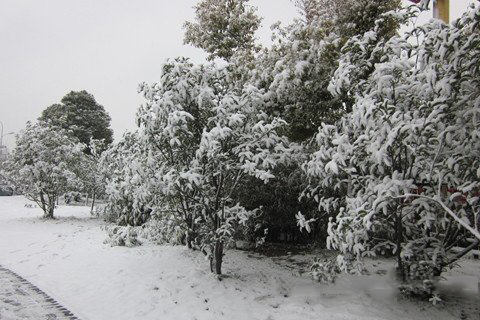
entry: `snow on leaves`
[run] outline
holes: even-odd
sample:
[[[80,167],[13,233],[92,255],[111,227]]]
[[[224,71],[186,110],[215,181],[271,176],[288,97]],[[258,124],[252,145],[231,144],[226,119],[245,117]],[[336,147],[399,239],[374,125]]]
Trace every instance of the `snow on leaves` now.
[[[85,146],[70,138],[64,130],[53,129],[42,123],[36,124],[27,123],[26,128],[18,135],[16,146],[5,165],[4,174],[13,186],[31,200],[37,203],[44,212],[44,218],[52,218],[57,198],[62,194],[69,191],[78,191],[82,189],[81,172],[81,165],[84,160],[83,150]]]
[[[232,201],[231,196],[245,175],[255,176],[266,183],[274,177],[271,170],[280,163],[287,164],[299,150],[277,132],[286,123],[279,119],[271,118],[262,110],[263,102],[263,92],[252,86],[237,87],[235,82],[231,82],[228,68],[219,68],[215,64],[195,66],[186,59],[180,58],[164,64],[160,82],[150,85],[142,84],[139,89],[147,101],[137,112],[137,121],[141,129],[143,142],[147,147],[155,165],[155,175],[150,188],[160,192],[157,207],[166,212],[172,212],[183,219],[183,225],[188,235],[187,243],[198,245],[204,250],[232,240],[235,226],[239,224],[245,224],[249,218],[257,215],[257,210],[249,211]]]
[[[389,40],[377,41],[376,30],[367,33],[362,37],[355,37],[347,42],[337,70],[329,88],[333,94],[346,93],[356,98],[351,113],[346,115],[334,126],[322,125],[316,137],[316,149],[304,167],[312,182],[311,194],[318,201],[320,210],[338,214],[328,225],[328,244],[344,255],[354,255],[359,260],[363,255],[388,250],[398,253],[404,263],[415,264],[420,250],[433,271],[440,270],[457,258],[447,253],[456,237],[478,237],[478,221],[480,206],[478,199],[480,184],[477,173],[480,163],[480,142],[478,135],[480,105],[479,66],[480,60],[479,32],[480,10],[478,6],[450,26],[435,21],[414,30],[406,36],[395,36]],[[415,14],[416,7],[410,7],[397,16],[407,18]],[[331,187],[336,191],[336,196],[321,193]],[[409,41],[408,37],[422,37],[422,42]]]

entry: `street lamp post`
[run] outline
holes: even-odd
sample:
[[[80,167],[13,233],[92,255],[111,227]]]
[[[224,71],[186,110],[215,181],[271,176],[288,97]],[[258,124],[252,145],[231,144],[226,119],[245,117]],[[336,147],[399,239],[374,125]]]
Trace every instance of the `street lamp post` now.
[[[6,146],[3,145],[3,137],[12,134],[14,134],[14,132],[11,132],[4,134],[3,131],[4,128],[3,123],[4,122],[0,121],[0,161],[8,153],[6,149]],[[5,149],[5,153],[4,155],[4,150],[2,149]]]
[[[14,134],[14,132],[9,132],[5,134],[3,132],[3,123],[4,122],[0,121],[0,148],[3,146],[3,137],[5,136]]]

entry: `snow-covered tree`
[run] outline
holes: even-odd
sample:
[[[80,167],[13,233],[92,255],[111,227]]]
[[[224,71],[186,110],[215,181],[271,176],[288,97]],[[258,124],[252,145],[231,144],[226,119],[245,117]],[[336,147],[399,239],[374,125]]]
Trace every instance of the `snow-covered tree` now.
[[[266,105],[267,112],[281,117],[288,122],[288,136],[296,141],[304,141],[313,137],[321,123],[334,123],[346,111],[350,109],[351,102],[332,95],[327,89],[331,78],[338,64],[341,49],[347,39],[354,35],[360,35],[374,28],[376,19],[382,14],[400,6],[400,1],[368,0],[361,1],[353,0],[297,0],[295,2],[300,11],[301,17],[285,28],[274,24],[273,45],[261,53],[256,60],[257,67],[252,72],[252,83],[260,88],[264,88],[267,94]],[[379,38],[388,38],[395,34],[398,24],[395,19],[384,19],[378,31]]]
[[[344,116],[334,125],[322,125],[316,137],[317,149],[304,168],[310,179],[312,188],[307,193],[318,201],[320,209],[337,215],[328,225],[328,246],[339,251],[338,261],[342,269],[349,271],[356,267],[361,268],[361,257],[389,251],[396,255],[400,272],[404,279],[425,279],[436,275],[479,244],[480,136],[480,112],[480,36],[479,32],[480,10],[478,6],[450,25],[446,25],[439,21],[433,21],[404,36],[397,36],[385,41],[376,41],[378,36],[375,30],[354,38],[346,45],[351,47],[341,59],[330,88],[334,93],[349,92],[356,97],[352,112]],[[409,19],[416,9],[412,7],[392,14],[398,19]],[[453,253],[452,247],[472,241],[461,253]],[[324,191],[333,187],[337,195],[327,195]],[[365,77],[364,68],[374,69]],[[408,41],[412,37],[423,41]]]
[[[87,200],[90,195],[92,199],[91,208],[91,213],[93,213],[96,199],[101,196],[105,193],[105,177],[101,170],[100,162],[101,156],[101,152],[106,149],[104,140],[97,140],[91,139],[88,148],[90,153],[86,155],[84,160],[81,164],[81,178],[84,186],[84,190],[87,194]]]
[[[185,22],[184,27],[186,32],[184,42],[205,50],[209,55],[209,59],[220,58],[229,61],[237,51],[252,51],[255,47],[255,31],[259,28],[261,20],[256,14],[256,9],[246,4],[250,0],[201,0],[195,7],[195,22]]]
[[[145,134],[146,144],[150,147],[149,162],[158,164],[155,171],[156,184],[151,190],[158,195],[159,207],[167,215],[172,215],[183,221],[183,226],[187,231],[187,245],[196,246],[211,256],[212,271],[220,275],[224,248],[233,238],[235,227],[248,221],[249,217],[257,214],[258,210],[247,210],[240,204],[232,201],[232,195],[247,175],[254,176],[266,183],[273,178],[271,171],[278,163],[286,163],[294,152],[287,139],[276,133],[284,124],[282,120],[268,117],[262,110],[263,102],[262,93],[253,87],[237,88],[231,78],[227,68],[220,68],[214,65],[193,65],[186,59],[177,59],[164,64],[160,82],[151,85],[141,84],[140,89],[147,102],[137,112],[137,122]]]
[[[150,203],[153,196],[148,188],[148,180],[153,168],[152,163],[147,163],[146,149],[139,136],[138,132],[125,133],[122,139],[103,152],[99,161],[99,165],[102,176],[106,184],[105,189],[107,205],[106,208],[107,213],[115,219],[115,222],[121,225],[138,226],[143,225],[149,218],[152,210]]]
[[[3,173],[18,192],[20,192],[30,200],[34,201],[44,211],[44,218],[53,218],[57,198],[65,192],[78,190],[83,186],[79,177],[80,171],[79,164],[85,159],[82,151],[85,146],[72,139],[64,130],[55,130],[43,124],[35,124],[27,123],[26,127],[17,137],[16,146],[5,165]]]

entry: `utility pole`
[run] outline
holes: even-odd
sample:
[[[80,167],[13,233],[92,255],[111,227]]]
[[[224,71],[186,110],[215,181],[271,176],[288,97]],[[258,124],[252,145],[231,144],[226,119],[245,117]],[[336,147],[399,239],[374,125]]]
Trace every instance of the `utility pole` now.
[[[1,128],[0,137],[0,149],[3,145],[3,122],[0,121]]]
[[[433,3],[433,16],[434,18],[443,20],[444,22],[448,24],[450,19],[449,16],[450,7],[449,4],[450,0],[434,0]]]
[[[3,136],[4,138],[3,130],[4,128],[3,123],[4,122],[0,121],[0,161],[3,160],[3,157],[6,157],[7,153],[8,153],[7,150],[6,146],[3,145]],[[5,134],[5,136],[7,135],[14,134],[13,132],[8,132],[10,133]],[[4,151],[5,148],[5,153]]]
[[[3,156],[4,158],[3,151],[3,122],[0,121],[1,128],[0,135],[0,161],[3,161]]]

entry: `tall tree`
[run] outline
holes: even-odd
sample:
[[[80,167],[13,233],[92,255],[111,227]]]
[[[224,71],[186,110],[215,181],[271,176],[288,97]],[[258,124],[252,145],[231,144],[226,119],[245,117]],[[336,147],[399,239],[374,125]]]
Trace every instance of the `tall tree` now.
[[[93,95],[84,90],[82,91],[72,91],[63,97],[60,104],[54,104],[46,108],[42,113],[39,120],[55,127],[59,127],[67,130],[82,143],[89,145],[91,139],[100,140],[104,140],[105,144],[110,144],[113,140],[113,132],[110,126],[111,119],[109,115],[105,110],[103,106],[97,103]],[[86,153],[90,153],[89,148]]]
[[[187,22],[184,24],[185,32],[184,42],[205,50],[209,55],[209,59],[220,58],[229,61],[237,50],[250,51],[255,47],[254,40],[255,31],[259,28],[261,20],[255,13],[256,9],[246,4],[249,0],[202,0],[194,7],[195,11],[195,22]]]
[[[384,13],[400,7],[400,1],[376,0],[296,0],[295,2],[301,17],[285,28],[275,25],[274,44],[256,59],[258,67],[252,71],[254,85],[267,91],[266,102],[266,109],[268,113],[280,116],[289,123],[287,136],[296,141],[303,141],[312,138],[322,123],[333,123],[351,106],[351,101],[342,97],[335,97],[326,89],[337,66],[343,46],[350,37],[361,35],[375,27],[377,20],[380,26],[377,35],[377,41],[384,38],[388,39],[396,33],[398,23],[393,18],[385,18],[378,20]]]

